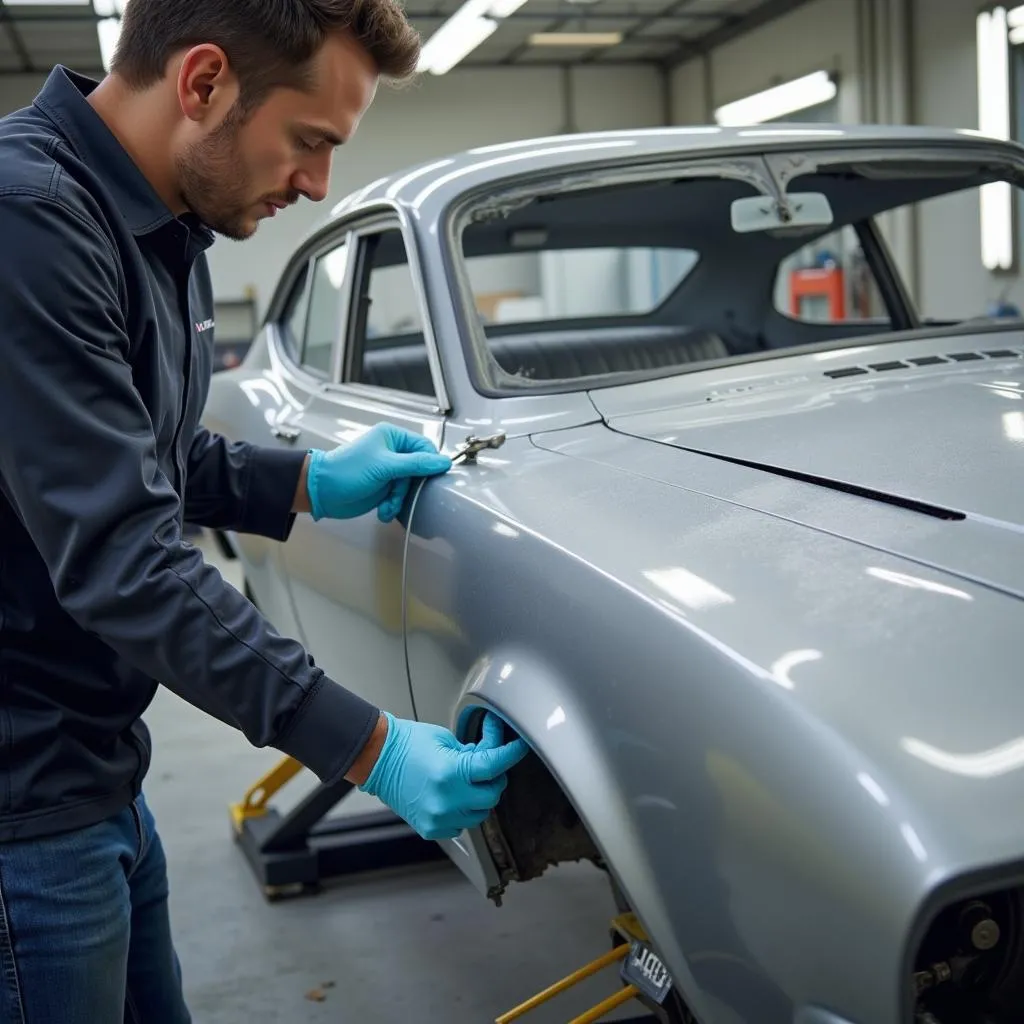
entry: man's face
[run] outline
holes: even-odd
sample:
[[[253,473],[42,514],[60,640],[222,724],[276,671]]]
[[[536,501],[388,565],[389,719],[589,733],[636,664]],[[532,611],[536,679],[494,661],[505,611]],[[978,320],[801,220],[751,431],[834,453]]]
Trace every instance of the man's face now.
[[[333,149],[350,138],[376,93],[378,74],[371,58],[355,41],[340,35],[327,40],[314,65],[314,87],[309,93],[277,88],[242,122],[235,109],[207,134],[186,146],[176,159],[181,194],[188,207],[207,227],[231,239],[244,240],[255,232],[260,221],[304,197],[320,202],[328,195]]]

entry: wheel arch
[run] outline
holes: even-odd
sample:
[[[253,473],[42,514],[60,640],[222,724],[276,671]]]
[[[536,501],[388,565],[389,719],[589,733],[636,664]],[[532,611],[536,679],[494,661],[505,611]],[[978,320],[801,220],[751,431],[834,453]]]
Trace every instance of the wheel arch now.
[[[544,808],[544,796],[538,801],[537,782],[545,776],[577,817],[595,852],[624,895],[662,957],[670,963],[675,985],[697,1019],[708,1019],[701,1006],[701,993],[673,936],[672,925],[664,913],[654,873],[626,798],[615,778],[614,753],[604,746],[585,709],[573,696],[573,688],[557,667],[532,649],[508,647],[481,658],[472,666],[455,711],[454,733],[464,742],[478,740],[485,712],[491,711],[504,721],[510,735],[525,739],[532,753],[509,773],[509,784],[502,801],[483,829],[484,845],[503,886],[515,878],[516,837],[508,833],[516,828],[515,808],[524,796],[527,806]],[[552,839],[550,832],[532,851],[539,860],[554,852],[569,852],[548,864],[577,859],[572,852],[586,853],[587,841],[563,834]],[[511,851],[513,866],[501,862]]]

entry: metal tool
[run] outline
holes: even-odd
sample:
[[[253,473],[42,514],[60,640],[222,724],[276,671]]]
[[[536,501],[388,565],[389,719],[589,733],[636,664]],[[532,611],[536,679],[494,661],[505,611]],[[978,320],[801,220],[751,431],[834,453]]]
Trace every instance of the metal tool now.
[[[501,448],[506,440],[506,433],[500,432],[485,438],[469,437],[460,445],[452,459],[453,466],[462,463],[474,463],[479,453],[484,450]]]

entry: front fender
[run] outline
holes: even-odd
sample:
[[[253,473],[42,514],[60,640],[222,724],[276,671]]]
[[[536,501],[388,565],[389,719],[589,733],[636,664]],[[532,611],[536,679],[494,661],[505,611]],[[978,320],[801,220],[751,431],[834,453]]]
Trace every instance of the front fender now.
[[[460,741],[471,741],[479,735],[479,720],[488,709],[498,715],[515,734],[525,739],[574,808],[609,869],[664,961],[669,965],[676,988],[699,1019],[711,1016],[702,1004],[703,997],[676,942],[656,880],[656,875],[641,843],[634,815],[610,767],[611,760],[585,710],[572,697],[573,690],[555,669],[532,651],[512,648],[496,651],[479,660],[469,673],[456,708],[455,732]],[[478,829],[473,836],[474,849],[490,860]]]
[[[904,638],[893,626],[903,612],[878,605],[868,582],[878,557],[787,523],[637,480],[617,480],[598,467],[510,443],[503,456],[422,491],[408,545],[406,592],[453,624],[445,632],[407,620],[407,655],[417,717],[451,727],[470,740],[474,709],[491,708],[531,744],[536,755],[513,771],[508,792],[485,828],[459,838],[470,850],[461,862],[477,872],[535,877],[553,848],[553,862],[601,855],[640,918],[693,1013],[705,1024],[791,1024],[796,1008],[821,1006],[855,1021],[895,1024],[909,984],[902,959],[910,919],[945,867],[940,822],[907,799],[908,769],[878,741],[900,738],[876,706],[864,706],[856,680],[870,670],[892,681],[884,707],[903,711]],[[530,813],[531,786],[540,781],[570,804],[590,832],[588,852],[575,829]],[[496,821],[504,834],[525,837],[509,862],[506,842],[486,846]]]

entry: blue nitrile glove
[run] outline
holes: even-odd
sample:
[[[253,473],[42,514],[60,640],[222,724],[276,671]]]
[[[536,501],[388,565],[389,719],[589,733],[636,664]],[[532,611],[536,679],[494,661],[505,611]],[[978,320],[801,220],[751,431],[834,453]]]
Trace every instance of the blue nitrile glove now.
[[[434,444],[424,437],[390,424],[378,424],[352,444],[327,451],[311,450],[307,481],[307,488],[313,518],[352,519],[377,509],[380,522],[389,523],[397,517],[409,492],[412,478],[431,476],[447,472],[453,463],[449,457],[439,453]]]
[[[427,840],[453,839],[463,830],[480,825],[497,804],[507,784],[506,773],[528,753],[528,745],[521,738],[503,745],[502,721],[491,713],[486,714],[482,738],[477,744],[463,744],[448,730],[440,726],[396,718],[385,711],[388,724],[387,735],[377,762],[361,790],[380,799]]]

